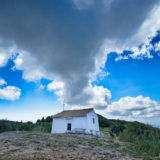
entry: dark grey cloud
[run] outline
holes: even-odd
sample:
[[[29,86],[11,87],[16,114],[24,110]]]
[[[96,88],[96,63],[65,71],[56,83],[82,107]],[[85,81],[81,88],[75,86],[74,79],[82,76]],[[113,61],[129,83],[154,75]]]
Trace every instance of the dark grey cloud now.
[[[83,0],[57,0],[0,0],[0,37],[3,40],[17,45],[17,47],[31,53],[37,60],[39,65],[43,66],[47,72],[51,72],[64,82],[66,86],[65,92],[66,100],[71,104],[76,104],[80,105],[80,101],[82,102],[84,97],[82,95],[84,88],[88,86],[90,78],[88,74],[95,71],[95,58],[105,38],[122,40],[128,38],[135,33],[146,18],[153,7],[157,4],[158,0],[113,0],[109,3],[104,0],[88,0],[88,3]],[[71,98],[78,95],[82,98],[77,98],[78,102],[75,100],[71,101]]]

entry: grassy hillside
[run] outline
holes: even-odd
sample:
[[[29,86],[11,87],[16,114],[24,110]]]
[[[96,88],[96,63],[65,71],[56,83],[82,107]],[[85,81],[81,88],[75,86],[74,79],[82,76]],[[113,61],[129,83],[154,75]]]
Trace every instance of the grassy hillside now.
[[[143,157],[150,157],[147,159],[152,159],[154,156],[154,159],[160,159],[160,129],[155,128],[138,122],[135,122],[127,124],[126,129],[122,132],[120,132],[119,136],[121,141],[130,142],[130,146],[127,147],[130,147],[132,149],[132,153],[135,154],[136,155],[140,155]],[[133,152],[134,150],[134,153]]]
[[[125,143],[126,147],[126,153],[128,153],[132,156],[136,157],[140,157],[144,159],[160,159],[160,129],[149,126],[142,123],[136,122],[129,122],[121,120],[119,120],[107,119],[100,115],[98,115],[99,119],[99,122],[101,130],[104,134],[106,139],[113,141],[117,141]],[[21,122],[16,122],[4,120],[0,120],[0,134],[1,132],[10,131],[26,131],[47,132],[51,132],[51,127],[52,119],[50,116],[45,119],[43,118],[35,123],[29,122],[25,123]]]
[[[112,139],[105,138],[98,138],[94,136],[81,134],[54,134],[54,135],[47,133],[43,132],[19,131],[13,131],[11,132],[5,132],[0,134],[0,160],[136,160],[131,156],[129,156],[125,149],[125,145]]]
[[[119,140],[123,142],[128,142],[126,143],[127,149],[126,147],[126,152],[131,153],[129,154],[136,157],[140,157],[144,159],[151,160],[151,159],[156,160],[156,159],[159,160],[160,158],[160,129],[149,126],[142,123],[136,122],[130,122],[119,120],[110,120],[105,118],[101,116],[99,116],[99,121],[101,128],[104,131],[102,132],[108,131],[112,137],[118,138]]]

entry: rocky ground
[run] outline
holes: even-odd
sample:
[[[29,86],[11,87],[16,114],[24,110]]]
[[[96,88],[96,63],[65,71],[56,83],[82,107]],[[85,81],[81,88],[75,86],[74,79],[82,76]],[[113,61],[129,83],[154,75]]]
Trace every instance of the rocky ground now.
[[[133,160],[137,158],[130,157],[126,151],[126,147],[123,143],[113,139],[109,138],[98,138],[90,135],[78,134],[70,134],[52,135],[48,133],[34,132],[6,132],[0,134],[0,160]]]

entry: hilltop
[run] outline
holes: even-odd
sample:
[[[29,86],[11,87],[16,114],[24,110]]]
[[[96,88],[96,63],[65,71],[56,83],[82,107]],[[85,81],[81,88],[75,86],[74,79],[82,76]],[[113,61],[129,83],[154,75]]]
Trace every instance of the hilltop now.
[[[10,159],[26,158],[31,159],[44,159],[65,159],[62,157],[67,157],[66,160],[69,159],[119,159],[148,159],[158,160],[160,153],[160,129],[149,126],[142,123],[136,122],[129,122],[121,120],[107,119],[102,116],[98,115],[101,131],[104,135],[103,139],[92,136],[83,134],[72,134],[52,135],[49,133],[51,129],[51,117],[43,118],[35,123],[29,122],[24,123],[4,120],[0,120],[0,158],[5,160]]]
[[[132,160],[136,159],[128,155],[125,151],[126,150],[124,144],[117,142],[112,139],[104,138],[98,138],[94,136],[81,134],[68,134],[52,135],[48,133],[38,132],[29,132],[17,131],[15,132],[6,132],[0,135],[0,160],[36,160],[34,159],[43,160],[58,160],[62,159],[69,160],[103,160],[107,159],[121,160],[125,159]]]

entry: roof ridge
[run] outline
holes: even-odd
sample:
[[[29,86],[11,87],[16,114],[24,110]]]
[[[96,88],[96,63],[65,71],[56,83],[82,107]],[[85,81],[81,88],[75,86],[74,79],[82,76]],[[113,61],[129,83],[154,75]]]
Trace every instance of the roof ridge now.
[[[62,117],[60,118],[69,117],[73,117],[84,116],[92,110],[94,109],[92,108],[84,108],[86,109],[82,109],[70,110],[65,110],[52,116],[54,118],[59,118]]]
[[[71,110],[73,109],[69,110],[63,110],[66,111],[73,111],[86,110],[90,110],[94,108],[85,108],[83,109],[75,109]],[[63,112],[63,111],[62,110],[62,112]]]

